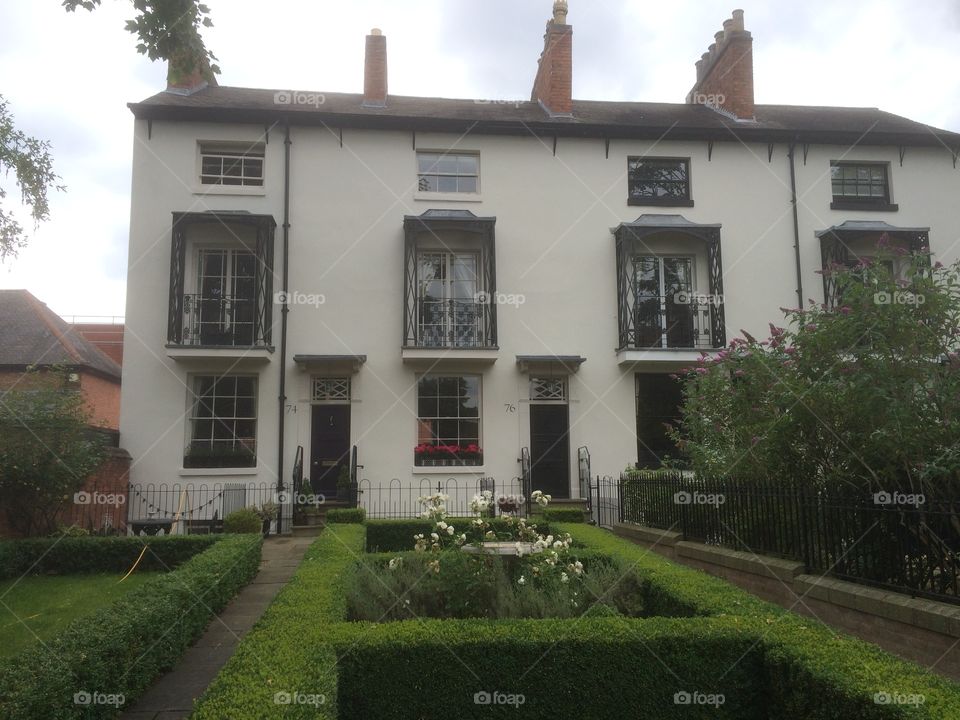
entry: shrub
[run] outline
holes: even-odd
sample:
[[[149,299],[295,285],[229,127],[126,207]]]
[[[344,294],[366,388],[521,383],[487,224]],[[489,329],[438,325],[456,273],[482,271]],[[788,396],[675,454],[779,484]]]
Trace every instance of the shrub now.
[[[232,512],[224,518],[224,533],[231,533],[248,534],[253,533],[262,533],[263,529],[263,520],[257,512],[251,508],[243,508]]]
[[[548,522],[557,522],[580,523],[585,522],[585,512],[580,508],[554,508],[548,507],[543,510],[543,518]]]
[[[112,706],[83,706],[74,704],[74,694],[82,691],[124,695],[128,704],[139,696],[158,675],[175,665],[182,653],[194,642],[212,618],[258,571],[262,538],[234,537],[221,539],[176,570],[146,582],[110,606],[72,622],[63,633],[45,645],[39,644],[0,664],[0,717],[57,720],[62,718],[109,717],[114,714]]]
[[[350,524],[363,523],[366,517],[364,508],[336,508],[326,511],[326,523],[343,524]]]
[[[630,613],[640,613],[641,604],[629,594],[639,594],[639,587],[631,573],[605,563],[596,563],[588,566],[581,579],[574,577],[566,584],[555,582],[541,583],[529,575],[521,575],[523,569],[517,558],[493,556],[479,558],[453,549],[436,557],[415,553],[392,557],[385,561],[383,556],[373,556],[376,560],[358,565],[347,588],[348,620],[382,622],[420,618],[562,618],[579,617],[588,606],[595,613],[616,614],[621,608]],[[441,569],[439,573],[429,571],[427,563],[438,557]]]
[[[144,547],[149,547],[138,564],[138,569],[163,571],[175,568],[220,540],[221,536],[195,535],[190,536],[140,537],[72,537],[13,540],[0,542],[0,579],[18,577],[26,573],[41,574],[124,573],[136,562]]]
[[[386,720],[422,717],[470,719],[509,714],[511,707],[496,708],[477,702],[477,694],[494,692],[525,696],[517,717],[551,720],[558,718],[588,718],[599,720],[642,717],[663,720],[696,717],[759,720],[767,718],[763,697],[762,649],[756,645],[760,632],[745,632],[734,619],[630,620],[620,618],[585,618],[581,620],[489,621],[430,620],[365,626],[338,641],[340,717]],[[673,702],[675,693],[696,691],[726,696],[718,708],[697,708]],[[438,692],[425,692],[425,681]]]
[[[269,720],[273,718],[336,718],[337,658],[328,642],[331,625],[345,618],[346,606],[344,595],[345,574],[364,547],[365,527],[356,525],[335,525],[327,528],[310,547],[291,581],[283,588],[256,626],[239,644],[235,653],[198,702],[193,720]],[[318,707],[305,704],[277,704],[277,694],[294,692],[323,695],[325,702]]]
[[[419,533],[429,533],[433,525],[430,520],[370,520],[366,522],[367,532],[367,551],[372,552],[404,552],[413,549],[414,543],[413,536]],[[478,534],[470,524],[473,518],[448,518],[447,522],[453,525],[458,531],[467,534],[467,543],[478,539]],[[506,519],[500,517],[488,519],[492,531],[505,532],[508,528]],[[549,523],[535,519],[540,533],[548,533],[552,530]]]

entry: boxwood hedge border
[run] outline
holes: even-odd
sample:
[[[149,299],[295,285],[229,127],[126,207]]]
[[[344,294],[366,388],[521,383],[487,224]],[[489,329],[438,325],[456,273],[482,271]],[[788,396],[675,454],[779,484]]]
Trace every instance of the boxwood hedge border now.
[[[584,552],[605,554],[639,577],[649,618],[585,618],[578,620],[428,620],[381,624],[345,622],[345,586],[360,562],[382,562],[384,555],[364,556],[363,551],[395,552],[408,549],[414,533],[428,526],[421,521],[380,521],[328,527],[312,546],[295,576],[198,704],[195,719],[334,718],[339,717],[487,717],[492,708],[474,703],[472,693],[486,691],[531,692],[519,717],[567,717],[618,718],[635,705],[657,719],[689,717],[691,708],[671,702],[673,692],[725,693],[726,700],[710,717],[797,720],[917,718],[955,720],[960,706],[960,686],[918,666],[759,599],[717,578],[677,564],[607,532],[584,524],[551,523],[553,533],[570,532]],[[874,702],[882,693],[923,695],[925,702],[916,707]],[[277,703],[277,691],[285,697],[324,697],[322,706]],[[516,679],[539,658],[538,667],[520,684]],[[481,682],[455,656],[477,669]],[[584,684],[584,669],[591,669],[589,686]],[[665,669],[658,656],[677,673],[677,678]]]
[[[258,535],[221,535],[208,538],[146,538],[117,539],[83,538],[79,545],[85,552],[96,548],[95,543],[103,543],[109,561],[99,562],[91,557],[80,565],[88,572],[127,570],[145,544],[150,547],[143,558],[152,557],[148,567],[158,560],[154,553],[180,567],[148,581],[105,608],[74,621],[50,642],[40,643],[0,664],[0,717],[16,720],[64,720],[76,718],[114,717],[115,709],[112,705],[77,705],[73,696],[82,692],[124,696],[128,707],[159,675],[173,667],[187,648],[198,638],[215,614],[258,572],[263,538]],[[60,556],[72,546],[65,539],[48,550]],[[137,552],[126,566],[121,560],[136,547]],[[187,560],[190,549],[197,553]]]

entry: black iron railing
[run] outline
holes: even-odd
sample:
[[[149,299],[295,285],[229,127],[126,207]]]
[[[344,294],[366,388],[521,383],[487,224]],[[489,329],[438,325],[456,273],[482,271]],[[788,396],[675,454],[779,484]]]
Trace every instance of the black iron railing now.
[[[717,312],[718,303],[707,298],[701,299],[681,293],[669,296],[640,296],[636,298],[631,312],[627,312],[627,322],[621,342],[623,347],[639,348],[706,349],[716,347],[711,334],[713,314]]]
[[[419,502],[419,497],[442,493],[448,496],[446,504],[448,515],[452,517],[472,517],[470,505],[474,497],[485,490],[491,491],[500,511],[509,506],[511,514],[524,514],[526,509],[524,492],[520,477],[504,482],[500,482],[488,477],[465,479],[452,477],[440,480],[423,478],[412,483],[395,479],[382,483],[360,480],[358,486],[358,506],[364,508],[368,518],[419,518],[425,507]]]
[[[426,297],[417,300],[412,326],[408,325],[406,343],[408,347],[486,348],[496,346],[494,329],[494,306],[490,303],[467,300],[443,300]]]
[[[925,497],[902,492],[877,493],[867,488],[841,487],[829,490],[797,485],[783,480],[747,483],[733,479],[696,479],[691,473],[654,471],[622,474],[618,483],[621,520],[681,533],[684,539],[804,562],[808,572],[828,574],[842,579],[954,603],[960,603],[960,499]]]
[[[211,296],[196,294],[183,295],[182,309],[183,309],[181,345],[213,347],[217,346],[236,347],[254,347],[268,345],[258,320],[261,315],[257,307],[255,299],[251,297]]]

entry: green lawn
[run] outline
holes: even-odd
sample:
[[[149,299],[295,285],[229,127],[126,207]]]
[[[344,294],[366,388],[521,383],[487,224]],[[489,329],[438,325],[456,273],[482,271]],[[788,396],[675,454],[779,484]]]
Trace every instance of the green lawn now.
[[[0,657],[12,656],[36,642],[38,636],[43,642],[54,636],[73,620],[107,605],[159,574],[155,572],[137,572],[120,583],[121,575],[111,574],[29,577],[17,581],[11,580],[0,582]]]

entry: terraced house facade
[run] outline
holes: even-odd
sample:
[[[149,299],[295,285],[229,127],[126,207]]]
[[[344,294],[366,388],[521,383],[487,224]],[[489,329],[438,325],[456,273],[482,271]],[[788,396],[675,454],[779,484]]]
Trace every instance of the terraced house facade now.
[[[725,346],[742,329],[758,335],[783,317],[778,308],[834,300],[820,269],[871,253],[879,237],[946,262],[956,259],[960,219],[960,136],[872,108],[812,107],[754,104],[752,36],[736,10],[697,64],[694,85],[682,104],[573,100],[573,29],[563,0],[554,5],[529,102],[399,97],[387,92],[387,38],[377,29],[367,37],[364,93],[346,94],[217,86],[198,69],[172,66],[168,89],[130,107],[136,119],[121,433],[134,460],[131,481],[188,488],[203,483],[287,487],[301,467],[305,486],[330,497],[343,493],[343,477],[415,488],[494,477],[498,487],[528,471],[535,486],[559,498],[579,496],[578,448],[589,448],[595,474],[614,474],[630,463],[656,464],[672,452],[662,424],[676,416],[680,390],[669,373]]]

